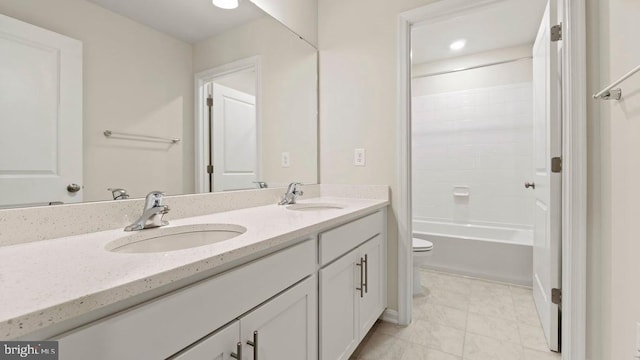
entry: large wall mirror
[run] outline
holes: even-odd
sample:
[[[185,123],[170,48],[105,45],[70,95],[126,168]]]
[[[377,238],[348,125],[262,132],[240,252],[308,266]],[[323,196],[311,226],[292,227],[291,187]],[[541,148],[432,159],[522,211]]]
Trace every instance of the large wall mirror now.
[[[171,195],[284,186],[292,180],[312,184],[318,181],[317,118],[317,49],[247,0],[241,0],[235,10],[215,8],[209,0],[0,0],[0,148],[0,208],[136,198],[157,189]]]

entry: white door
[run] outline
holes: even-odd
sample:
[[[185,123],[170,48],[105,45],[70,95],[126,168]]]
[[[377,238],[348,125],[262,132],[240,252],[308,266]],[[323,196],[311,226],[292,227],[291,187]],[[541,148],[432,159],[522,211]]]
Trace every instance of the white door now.
[[[82,184],[82,42],[0,14],[0,96],[0,207],[28,204],[47,204],[51,202],[69,203],[82,201],[82,191],[66,190],[69,184]]]
[[[533,113],[534,155],[533,164],[535,188],[530,187],[535,193],[533,260],[534,268],[533,292],[535,304],[542,324],[549,348],[555,351],[559,351],[559,305],[552,303],[551,293],[553,288],[561,288],[561,175],[552,171],[551,158],[561,156],[560,80],[557,42],[551,42],[550,27],[557,23],[556,8],[548,4],[533,48],[533,62],[534,106]]]
[[[354,250],[320,271],[320,297],[319,304],[320,326],[320,360],[348,360],[360,341],[358,310],[359,301],[364,294],[357,290],[360,286],[360,268],[355,265],[361,263],[359,250]]]
[[[383,312],[385,307],[384,300],[386,296],[384,286],[384,268],[382,262],[383,258],[382,239],[381,234],[370,240],[360,247],[360,257],[365,259],[364,268],[364,277],[363,282],[365,285],[365,295],[360,299],[359,310],[359,338],[362,339],[371,328]]]
[[[241,319],[241,338],[245,346],[243,352],[243,359],[248,360],[317,360],[317,286],[316,277],[312,276],[294,287],[258,308]]]
[[[214,173],[213,180],[214,191],[225,191],[243,189],[251,189],[256,187],[254,183],[258,178],[257,121],[254,96],[214,83],[213,88],[213,156]]]

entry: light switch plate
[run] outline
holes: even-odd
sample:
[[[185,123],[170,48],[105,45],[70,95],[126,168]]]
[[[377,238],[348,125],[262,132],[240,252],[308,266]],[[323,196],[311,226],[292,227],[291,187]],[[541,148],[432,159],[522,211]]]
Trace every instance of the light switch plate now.
[[[281,166],[286,168],[289,167],[290,167],[290,153],[288,152],[282,152],[281,157]]]
[[[361,148],[358,148],[354,150],[354,165],[357,166],[365,166],[366,162],[366,158],[365,149]]]

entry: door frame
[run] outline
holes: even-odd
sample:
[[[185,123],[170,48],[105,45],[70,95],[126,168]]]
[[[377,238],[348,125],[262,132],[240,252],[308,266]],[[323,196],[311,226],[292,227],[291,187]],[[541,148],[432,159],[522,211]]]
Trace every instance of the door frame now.
[[[206,175],[207,157],[205,153],[208,147],[208,137],[209,128],[207,115],[205,98],[206,84],[222,77],[241,71],[254,68],[256,75],[256,88],[255,101],[257,132],[257,142],[256,146],[258,151],[256,172],[259,177],[262,172],[261,150],[262,146],[262,118],[261,111],[262,107],[261,80],[261,56],[252,56],[196,73],[194,76],[195,111],[194,142],[195,155],[194,153],[195,165],[195,193],[204,193],[208,183],[206,179]]]
[[[562,71],[562,156],[563,160],[562,179],[562,325],[562,360],[582,360],[586,358],[586,230],[587,192],[586,53],[586,20],[584,0],[557,0],[562,19],[563,55],[561,61]],[[442,0],[398,15],[397,76],[397,130],[398,238],[398,323],[405,325],[411,324],[412,313],[412,236],[411,221],[412,215],[411,192],[411,115],[410,90],[411,84],[410,61],[411,29],[414,24],[431,21],[474,11],[481,7],[508,0]]]

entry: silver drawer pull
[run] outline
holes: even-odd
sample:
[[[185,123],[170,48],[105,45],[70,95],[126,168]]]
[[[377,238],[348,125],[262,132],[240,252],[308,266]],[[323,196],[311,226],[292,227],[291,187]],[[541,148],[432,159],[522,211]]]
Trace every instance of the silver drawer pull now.
[[[364,283],[364,265],[363,267],[364,262],[363,258],[360,258],[360,262],[356,264],[360,269],[360,287],[356,288],[356,290],[360,291],[360,297],[363,298],[364,292],[364,290],[363,292],[365,286]]]
[[[369,255],[365,254],[363,262],[364,262],[364,280],[363,284],[364,292],[367,293],[368,293],[368,256]]]
[[[253,360],[258,360],[258,331],[254,331],[253,336],[253,341],[247,341],[247,344],[253,347]]]
[[[243,343],[239,342],[237,344],[237,352],[233,352],[230,354],[230,358],[231,357],[238,360],[242,360],[242,344]]]

